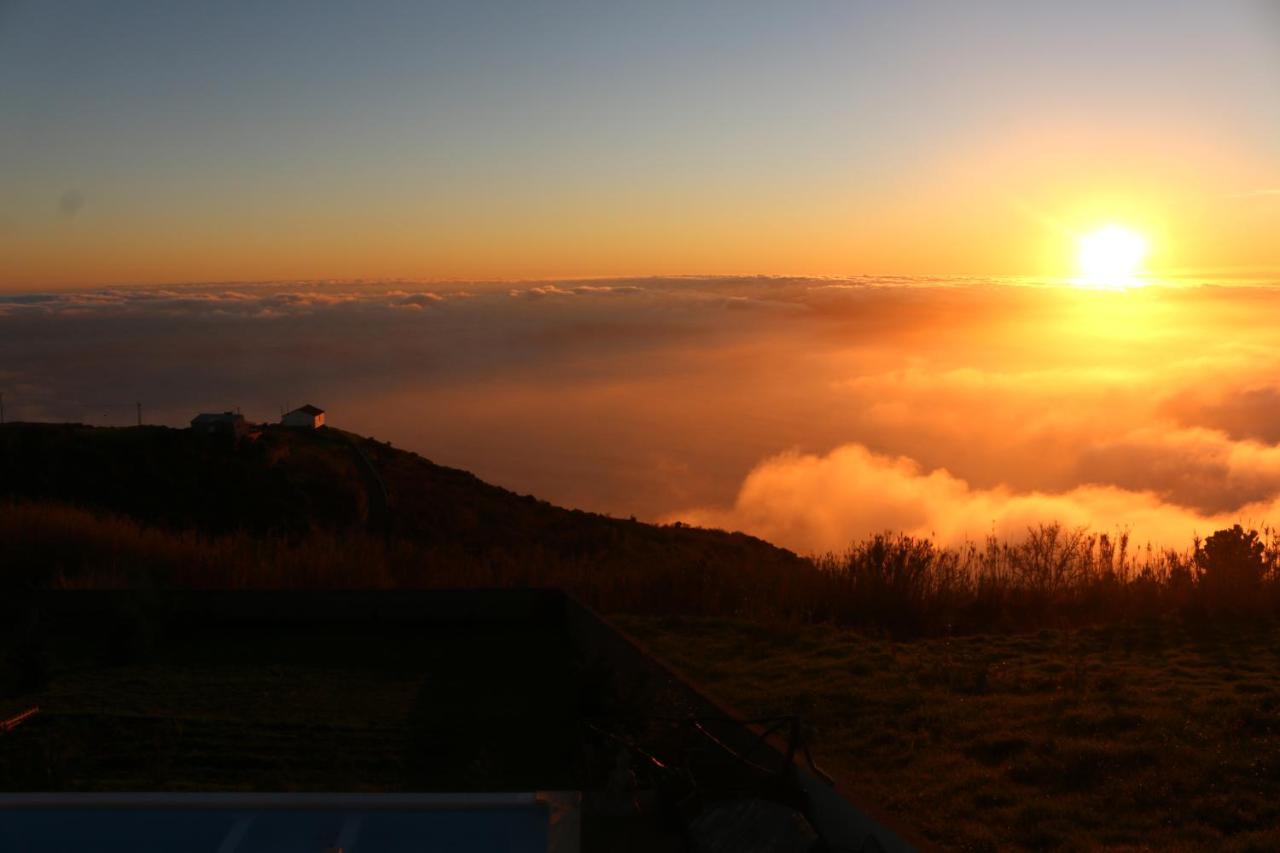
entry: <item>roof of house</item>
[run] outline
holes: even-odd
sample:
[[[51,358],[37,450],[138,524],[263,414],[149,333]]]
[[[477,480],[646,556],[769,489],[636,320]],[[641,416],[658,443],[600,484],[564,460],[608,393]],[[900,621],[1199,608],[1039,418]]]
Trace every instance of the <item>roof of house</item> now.
[[[191,423],[196,424],[234,422],[238,420],[243,420],[243,416],[237,413],[231,412],[224,412],[222,413],[201,413],[192,419]]]
[[[309,404],[308,404],[291,411],[286,414],[293,414],[297,413],[310,415],[312,416],[324,414],[324,410]]]

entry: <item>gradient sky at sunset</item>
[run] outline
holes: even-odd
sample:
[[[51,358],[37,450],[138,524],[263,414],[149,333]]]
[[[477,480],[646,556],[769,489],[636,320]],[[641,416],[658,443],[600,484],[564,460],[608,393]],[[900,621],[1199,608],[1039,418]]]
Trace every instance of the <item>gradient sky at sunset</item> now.
[[[1254,276],[1280,269],[1280,8],[1273,2],[1148,2],[820,3],[132,3],[6,2],[0,5],[0,287],[10,292],[130,283],[361,278],[528,278],[677,274],[807,274],[1070,275],[1074,233],[1104,222],[1122,221],[1150,238],[1153,274]]]

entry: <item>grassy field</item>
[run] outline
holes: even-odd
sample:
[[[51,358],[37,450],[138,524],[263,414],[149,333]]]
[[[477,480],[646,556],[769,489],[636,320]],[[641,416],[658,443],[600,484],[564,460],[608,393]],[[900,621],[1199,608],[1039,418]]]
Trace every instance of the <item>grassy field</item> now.
[[[964,849],[1061,848],[1280,850],[1280,626],[1186,628],[1173,619],[1077,630],[894,642],[821,626],[773,628],[731,621],[618,617],[621,626],[717,695],[752,716],[800,712],[812,726],[816,757],[858,792],[941,846]]]

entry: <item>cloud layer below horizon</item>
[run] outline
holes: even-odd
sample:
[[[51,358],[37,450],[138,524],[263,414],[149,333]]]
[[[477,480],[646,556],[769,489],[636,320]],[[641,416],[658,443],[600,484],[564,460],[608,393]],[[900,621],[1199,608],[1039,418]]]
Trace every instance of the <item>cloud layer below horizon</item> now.
[[[1280,518],[1280,290],[1269,287],[1153,287],[1121,293],[977,280],[899,279],[675,278],[507,283],[303,283],[143,288],[0,296],[0,383],[10,418],[130,424],[138,400],[148,421],[181,426],[197,411],[241,407],[250,418],[272,419],[285,404],[320,403],[338,426],[383,438],[515,490],[594,510],[741,529],[801,551],[827,551],[881,530],[901,530],[953,542],[996,534],[1018,537],[1028,525],[1051,520],[1107,531],[1129,530],[1136,541],[1184,548],[1192,536],[1238,520],[1260,524]]]

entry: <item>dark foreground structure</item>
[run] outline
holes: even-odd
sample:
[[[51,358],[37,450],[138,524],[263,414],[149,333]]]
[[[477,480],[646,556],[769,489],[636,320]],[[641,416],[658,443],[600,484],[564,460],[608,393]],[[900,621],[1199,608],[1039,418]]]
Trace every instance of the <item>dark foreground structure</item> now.
[[[789,718],[746,722],[681,678],[592,611],[556,590],[453,590],[417,592],[54,592],[6,600],[7,638],[0,717],[11,720],[38,707],[0,738],[0,850],[300,851],[356,853],[408,850],[495,851],[866,851],[912,849],[903,837],[846,800],[808,757],[800,721]]]

